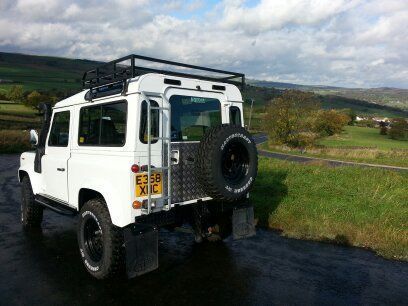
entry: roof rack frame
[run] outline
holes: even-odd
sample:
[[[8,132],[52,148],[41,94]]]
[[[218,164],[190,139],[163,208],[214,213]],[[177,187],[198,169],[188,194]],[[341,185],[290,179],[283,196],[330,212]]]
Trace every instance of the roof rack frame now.
[[[83,75],[82,80],[82,85],[84,89],[89,89],[125,80],[149,73],[158,73],[173,76],[191,78],[209,81],[228,83],[239,86],[243,89],[245,85],[245,74],[228,71],[182,63],[133,54],[129,55],[101,65],[91,70],[86,71]],[[227,76],[219,77],[220,78],[188,73],[165,70],[145,67],[135,66],[135,59],[142,60],[169,65],[178,67],[187,68],[195,70],[222,74]],[[122,67],[118,64],[130,60],[130,66]],[[107,69],[107,72],[101,72],[103,68]],[[239,77],[239,81],[231,80]]]

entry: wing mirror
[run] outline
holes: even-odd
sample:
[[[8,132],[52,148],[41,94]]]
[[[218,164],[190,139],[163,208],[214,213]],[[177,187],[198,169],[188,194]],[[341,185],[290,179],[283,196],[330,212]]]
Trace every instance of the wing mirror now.
[[[30,130],[30,143],[35,146],[38,144],[39,138],[37,132],[34,130]]]

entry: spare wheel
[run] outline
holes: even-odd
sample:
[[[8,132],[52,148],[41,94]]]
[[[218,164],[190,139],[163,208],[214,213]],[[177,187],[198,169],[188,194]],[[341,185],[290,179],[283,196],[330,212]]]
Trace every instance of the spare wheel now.
[[[197,174],[200,182],[204,190],[208,195],[217,200],[234,201],[241,199],[246,196],[253,185],[257,174],[257,166],[258,162],[257,151],[253,138],[243,127],[230,125],[224,125],[215,127],[209,129],[201,140],[196,161]]]

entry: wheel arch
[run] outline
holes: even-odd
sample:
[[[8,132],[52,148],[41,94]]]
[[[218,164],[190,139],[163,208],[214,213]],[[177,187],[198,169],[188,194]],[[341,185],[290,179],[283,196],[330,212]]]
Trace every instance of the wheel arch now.
[[[87,188],[81,188],[78,193],[78,211],[80,211],[84,204],[88,201],[95,198],[100,198],[104,200],[106,203],[106,200],[102,194],[98,191],[93,189]]]
[[[94,198],[98,198],[103,199],[108,210],[111,220],[113,224],[119,227],[123,227],[131,223],[128,217],[128,212],[124,208],[122,204],[115,195],[114,190],[112,190],[108,187],[104,186],[93,185],[95,186],[84,186],[80,188],[77,194],[76,200],[78,201],[77,203],[78,211],[80,211],[84,204],[89,200]]]
[[[24,177],[27,176],[29,177],[29,175],[27,171],[23,170],[18,170],[18,179],[20,183],[21,183]]]

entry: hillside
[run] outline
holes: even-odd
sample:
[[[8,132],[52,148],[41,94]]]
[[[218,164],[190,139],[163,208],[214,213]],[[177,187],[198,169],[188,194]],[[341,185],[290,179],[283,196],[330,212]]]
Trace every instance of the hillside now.
[[[393,112],[396,108],[398,116],[398,110],[408,112],[408,89],[391,88],[387,87],[377,88],[348,88],[329,86],[318,86],[294,84],[290,83],[274,82],[253,80],[249,81],[252,85],[284,90],[285,89],[294,89],[306,91],[311,91],[322,96],[328,96],[329,98],[324,100],[330,105],[335,100],[336,100],[335,105],[342,103],[338,97],[347,98],[343,101],[345,105],[354,105],[357,111],[361,112],[362,111],[369,114],[374,114],[373,109],[376,109],[378,104],[381,113],[382,106],[387,107],[383,110]],[[366,103],[377,104],[373,106]]]
[[[54,57],[26,55],[21,54],[7,53],[0,52],[0,90],[6,89],[10,86],[18,84],[22,84],[25,91],[40,90],[63,91],[68,90],[73,91],[77,91],[81,89],[81,80],[83,72],[93,68],[98,62],[86,60],[60,58]]]
[[[312,91],[318,94],[324,108],[351,108],[358,114],[380,115],[394,117],[408,117],[408,90],[404,89],[385,88],[363,89],[354,89],[326,86],[313,86],[253,80],[248,80],[249,85],[243,93],[245,99],[255,99],[255,106],[263,106],[268,101],[281,94],[282,90],[293,89]],[[87,60],[17,54],[0,52],[0,93],[6,91],[11,85],[22,84],[26,92],[34,90],[55,92],[58,97],[71,95],[81,89],[81,79],[84,71],[94,68],[99,62]]]

